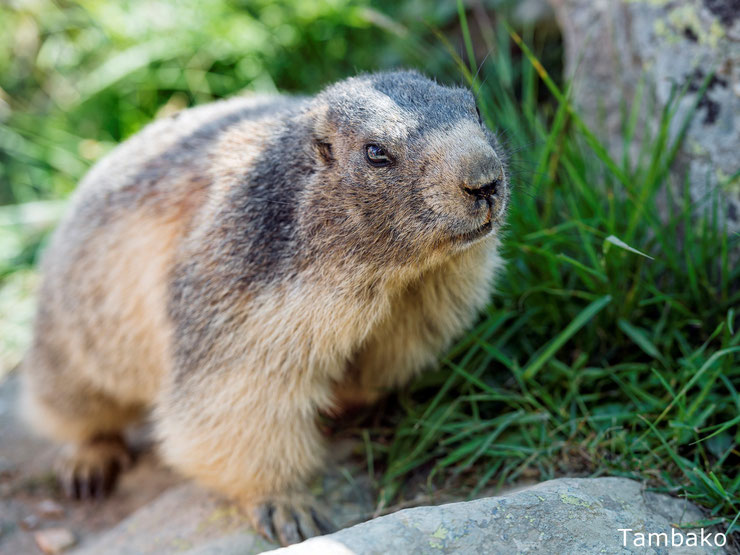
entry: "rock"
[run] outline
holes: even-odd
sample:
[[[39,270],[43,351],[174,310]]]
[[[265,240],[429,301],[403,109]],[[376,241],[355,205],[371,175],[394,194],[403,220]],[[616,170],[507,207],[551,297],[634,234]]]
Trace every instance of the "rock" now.
[[[30,514],[20,520],[19,524],[22,529],[27,531],[36,529],[40,525],[40,521],[39,517],[34,514]]]
[[[54,520],[63,518],[65,514],[64,507],[51,499],[46,499],[37,504],[36,509],[37,514],[42,518]]]
[[[13,465],[4,457],[0,455],[0,479],[11,476],[15,469]]]
[[[242,555],[257,554],[276,547],[255,533],[238,507],[224,499],[199,487],[193,483],[188,483],[167,491],[154,501],[143,507],[114,527],[75,551],[75,555],[96,555],[101,552],[110,555],[138,555],[185,552],[195,555],[237,554]],[[344,465],[341,473],[338,468],[324,476],[315,492],[337,525],[344,526],[367,518],[372,509],[369,481],[358,474],[360,470]],[[349,479],[348,475],[357,474]]]
[[[542,553],[592,554],[597,553],[679,553],[683,551],[666,548],[673,532],[680,534],[671,524],[695,522],[705,517],[699,509],[687,501],[646,491],[638,482],[621,478],[575,479],[565,478],[546,482],[502,496],[437,506],[408,509],[363,523],[321,538],[317,538],[273,552],[282,555],[339,553],[370,554],[399,553],[477,553],[481,554]],[[689,547],[689,553],[725,553],[722,547],[705,547]],[[649,533],[666,535],[665,543],[658,547],[654,536],[651,550],[647,551]],[[639,546],[639,534],[644,534],[644,547]],[[225,554],[235,554],[239,551],[220,551]],[[707,529],[704,537],[715,531]],[[662,542],[664,535],[656,540]]]
[[[644,138],[641,129],[645,121],[654,137],[661,113],[676,88],[686,92],[672,121],[671,136],[676,137],[706,78],[708,86],[691,123],[673,169],[677,185],[681,188],[688,171],[691,197],[698,207],[705,207],[710,200],[710,192],[720,185],[719,198],[729,230],[740,230],[740,155],[740,8],[738,0],[550,0],[563,33],[566,57],[566,74],[573,79],[573,98],[587,124],[604,139],[613,157],[621,161],[623,137],[622,128],[624,107],[629,110],[641,79],[646,81],[635,143],[632,147],[633,161]],[[708,77],[712,70],[716,70],[713,77]]]
[[[62,528],[51,528],[45,530],[39,531],[34,534],[34,538],[39,548],[46,554],[55,555],[73,546],[76,542],[75,536],[68,529]]]
[[[140,555],[179,552],[194,548],[208,542],[222,542],[238,535],[244,553],[257,553],[271,546],[251,531],[249,525],[236,508],[227,504],[214,495],[209,494],[193,484],[184,484],[166,492],[153,502],[142,508],[81,550],[77,551],[77,555],[95,555],[101,553],[121,555]]]
[[[324,536],[311,539],[287,548],[274,550],[268,553],[276,554],[305,555],[355,555],[356,551],[353,551],[343,544],[329,536]]]

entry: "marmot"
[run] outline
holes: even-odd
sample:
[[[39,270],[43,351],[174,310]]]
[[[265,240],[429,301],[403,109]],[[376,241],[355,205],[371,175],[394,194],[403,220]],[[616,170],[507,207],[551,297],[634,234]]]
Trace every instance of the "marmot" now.
[[[497,250],[509,196],[505,162],[494,134],[485,127],[469,89],[442,86],[416,72],[402,71],[362,75],[333,84],[314,97],[240,97],[191,109],[151,124],[112,151],[90,171],[73,196],[70,209],[53,236],[40,264],[43,272],[33,344],[23,363],[23,412],[35,428],[66,445],[57,468],[67,494],[80,498],[105,494],[128,458],[123,431],[150,410],[162,456],[179,472],[240,502],[259,532],[286,545],[323,532],[328,526],[306,493],[305,481],[322,466],[324,443],[316,422],[318,414],[376,400],[386,390],[401,385],[429,364],[471,323],[489,298],[493,275],[500,262]]]

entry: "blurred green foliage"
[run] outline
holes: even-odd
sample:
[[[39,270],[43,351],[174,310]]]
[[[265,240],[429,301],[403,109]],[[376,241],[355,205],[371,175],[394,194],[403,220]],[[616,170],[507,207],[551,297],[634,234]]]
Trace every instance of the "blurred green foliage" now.
[[[435,27],[456,26],[456,3],[416,0],[404,3],[387,0],[371,3],[367,0],[213,0],[208,2],[163,0],[83,1],[15,0],[0,6],[0,205],[66,196],[93,162],[118,142],[137,131],[157,115],[237,93],[244,89],[262,92],[285,91],[310,94],[330,82],[355,73],[402,65],[418,67],[442,78],[452,65],[437,41],[429,40]]]
[[[380,32],[364,18],[362,5],[345,1],[287,2],[227,2],[97,1],[76,3],[35,0],[0,7],[4,30],[0,42],[0,82],[2,103],[0,135],[0,204],[63,196],[70,191],[89,165],[115,144],[138,130],[161,110],[169,111],[227,96],[245,88],[264,92],[278,89],[310,91],[328,79],[336,79],[360,67],[378,66],[372,45],[380,39]]]

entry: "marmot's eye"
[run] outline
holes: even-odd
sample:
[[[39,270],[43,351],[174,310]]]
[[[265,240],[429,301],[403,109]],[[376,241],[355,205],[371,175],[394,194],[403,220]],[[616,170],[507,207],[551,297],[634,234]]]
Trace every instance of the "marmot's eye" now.
[[[391,164],[392,160],[391,158],[382,147],[376,144],[369,144],[365,146],[366,160],[372,165],[378,167],[387,166]]]
[[[483,125],[483,122],[479,108],[476,105],[476,111],[478,118],[479,124],[482,125]]]

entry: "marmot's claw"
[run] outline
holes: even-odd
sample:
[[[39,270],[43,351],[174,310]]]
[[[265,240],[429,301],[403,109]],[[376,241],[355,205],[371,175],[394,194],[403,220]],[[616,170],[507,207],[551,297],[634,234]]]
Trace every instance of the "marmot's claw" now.
[[[313,518],[313,521],[317,524],[320,531],[319,535],[323,535],[332,533],[337,530],[337,529],[333,522],[327,517],[323,514],[319,512],[314,508],[311,508],[311,514]]]
[[[62,489],[67,497],[80,500],[93,499],[100,499],[108,495],[112,491],[119,473],[131,466],[132,460],[127,448],[122,439],[117,437],[95,439],[85,444],[68,446],[58,459],[55,468],[58,480]]]
[[[281,545],[288,545],[298,543],[304,539],[300,532],[296,513],[297,511],[291,507],[281,504],[276,506],[273,516],[273,523],[278,534]]]
[[[278,543],[284,546],[300,542],[306,539],[332,532],[335,528],[329,519],[314,507],[306,500],[297,501],[286,498],[273,498],[251,508],[248,513],[255,530],[272,543]]]

